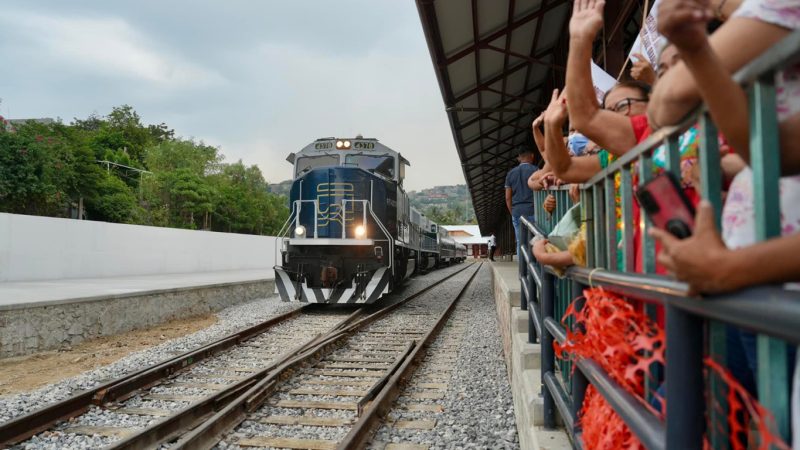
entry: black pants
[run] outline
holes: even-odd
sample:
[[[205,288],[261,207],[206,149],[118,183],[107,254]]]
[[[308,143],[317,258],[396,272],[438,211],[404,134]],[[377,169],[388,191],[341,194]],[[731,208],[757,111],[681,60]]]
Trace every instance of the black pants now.
[[[489,259],[493,261],[494,259],[494,252],[496,247],[494,246],[489,246]]]

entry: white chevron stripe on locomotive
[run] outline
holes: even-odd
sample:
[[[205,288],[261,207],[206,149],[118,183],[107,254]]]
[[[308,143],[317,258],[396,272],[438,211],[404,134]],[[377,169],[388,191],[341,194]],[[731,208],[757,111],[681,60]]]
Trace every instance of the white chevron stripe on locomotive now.
[[[389,291],[388,279],[384,280],[387,274],[387,268],[383,267],[376,270],[361,294],[356,286],[342,290],[323,288],[312,288],[303,283],[300,287],[300,301],[306,303],[367,303],[375,300]],[[284,302],[295,300],[298,293],[297,288],[298,283],[292,281],[287,273],[279,268],[276,268],[276,289]]]

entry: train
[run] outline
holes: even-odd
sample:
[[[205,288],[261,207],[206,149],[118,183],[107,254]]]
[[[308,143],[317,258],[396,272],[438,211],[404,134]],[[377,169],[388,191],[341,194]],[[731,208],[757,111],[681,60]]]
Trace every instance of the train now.
[[[309,303],[373,303],[402,284],[409,277],[435,268],[462,262],[466,259],[466,247],[456,242],[448,232],[412,206],[403,186],[408,159],[375,139],[358,136],[351,138],[320,138],[309,144],[296,153],[290,153],[286,160],[294,166],[289,200],[290,216],[279,233],[276,247],[275,286],[282,300]]]

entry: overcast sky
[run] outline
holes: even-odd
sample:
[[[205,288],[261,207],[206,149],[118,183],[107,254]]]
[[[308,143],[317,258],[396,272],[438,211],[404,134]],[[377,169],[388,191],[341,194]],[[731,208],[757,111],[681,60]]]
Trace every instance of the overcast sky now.
[[[410,159],[405,188],[415,190],[436,185],[463,183],[463,177],[414,0],[245,0],[29,1],[4,1],[0,13],[0,114],[10,118],[60,117],[66,122],[95,113],[107,114],[114,105],[130,104],[147,123],[167,122],[180,135],[221,147],[227,161],[243,160],[245,164],[258,164],[270,183],[288,179],[292,172],[284,157],[319,137],[362,135],[376,138]]]

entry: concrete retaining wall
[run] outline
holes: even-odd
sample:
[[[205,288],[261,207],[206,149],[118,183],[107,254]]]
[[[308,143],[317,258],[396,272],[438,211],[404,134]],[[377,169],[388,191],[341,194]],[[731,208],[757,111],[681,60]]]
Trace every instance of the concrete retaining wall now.
[[[89,278],[176,273],[209,272],[252,269],[267,269],[271,278],[276,256],[274,237],[175,229],[0,213],[0,282],[17,281],[54,280],[69,278]]]
[[[30,354],[39,351],[60,348],[76,344],[87,339],[119,333],[155,325],[169,320],[203,314],[254,299],[273,296],[274,282],[266,279],[247,282],[224,283],[188,288],[169,289],[112,296],[97,300],[78,301],[71,303],[0,311],[0,358]]]
[[[547,430],[543,429],[543,401],[541,395],[541,345],[528,343],[528,330],[527,311],[520,310],[520,285],[518,279],[518,266],[514,263],[492,263],[492,278],[494,294],[501,331],[503,337],[504,349],[513,394],[515,415],[521,449],[546,449],[551,450],[562,449],[566,450],[572,447],[566,432],[562,430]]]

